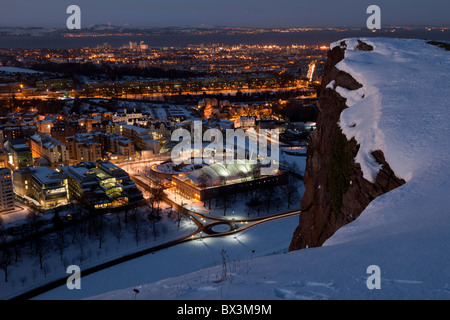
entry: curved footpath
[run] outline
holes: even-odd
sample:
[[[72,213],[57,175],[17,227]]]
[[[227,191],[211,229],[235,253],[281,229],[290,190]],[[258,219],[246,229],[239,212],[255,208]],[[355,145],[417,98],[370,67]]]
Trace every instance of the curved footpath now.
[[[159,245],[126,255],[122,257],[109,261],[87,269],[82,270],[82,275],[85,276],[134,259],[167,248],[183,243],[196,240],[200,238],[221,237],[238,233],[257,225],[270,221],[299,214],[300,214],[300,210],[293,211],[266,217],[238,220],[229,220],[222,218],[217,218],[204,215],[194,212],[184,208],[187,216],[197,224],[198,229],[190,234],[163,244]],[[39,287],[13,297],[9,300],[27,300],[66,284],[67,280],[67,275],[57,280],[50,282]],[[215,225],[227,223],[230,227],[230,231],[220,232],[215,232],[211,230]],[[215,221],[204,225],[195,218],[195,216],[217,220]],[[242,226],[238,227],[238,223],[249,223]],[[205,233],[207,235],[195,236],[201,233]]]

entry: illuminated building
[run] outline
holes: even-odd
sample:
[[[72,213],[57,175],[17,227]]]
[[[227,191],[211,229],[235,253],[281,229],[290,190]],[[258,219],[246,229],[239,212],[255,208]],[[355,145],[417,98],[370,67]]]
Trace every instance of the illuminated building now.
[[[66,145],[48,135],[40,133],[36,133],[36,134],[32,136],[30,140],[32,153],[34,158],[41,157],[47,159],[51,166],[63,165],[68,164],[69,158],[69,154]]]
[[[9,150],[8,161],[8,165],[11,169],[15,169],[29,167],[33,165],[33,158],[31,148],[22,140],[11,140],[6,143],[7,147]]]
[[[308,81],[311,83],[312,82],[314,73],[316,66],[317,61],[312,61],[309,65],[309,67],[307,75]]]
[[[92,134],[86,133],[84,134],[77,134],[74,136],[66,138],[69,154],[69,158],[78,160],[76,162],[89,161],[96,161],[102,159],[102,148],[101,144],[93,139],[94,135],[98,133]]]
[[[239,128],[243,130],[253,129],[256,127],[256,123],[257,117],[253,116],[249,116],[251,117],[241,117],[236,121],[235,122],[235,128]]]
[[[116,126],[116,133],[118,133],[124,137],[134,142],[137,150],[140,151],[151,150],[153,154],[159,154],[161,149],[160,142],[154,140],[152,135],[149,129],[146,129],[141,127],[117,123]]]
[[[23,125],[19,126],[8,126],[4,127],[2,131],[3,133],[3,138],[14,140],[18,139],[22,139],[25,137],[29,137],[34,134],[38,132],[38,128],[36,126],[32,125]]]
[[[287,184],[288,180],[288,175],[278,170],[274,175],[260,176],[258,166],[250,165],[248,160],[236,160],[231,164],[227,164],[221,162],[205,166],[188,174],[182,174],[172,177],[172,184],[176,189],[177,193],[186,198],[202,201],[218,197],[225,194],[227,195],[244,192],[262,187],[266,185],[278,185]]]
[[[143,197],[142,193],[126,172],[108,161],[103,161],[89,162],[85,161],[71,166],[60,168],[67,176],[69,197],[78,201],[95,209],[116,208],[132,204],[138,204],[143,201]]]
[[[3,168],[1,169],[0,170],[0,210],[4,210],[13,209],[14,207],[14,196],[12,182],[11,174],[11,170],[7,168]]]
[[[50,129],[51,131],[51,136],[57,140],[63,143],[66,143],[66,138],[72,136],[73,136],[78,133],[86,133],[87,131],[86,126],[82,125],[75,121],[56,121]]]
[[[117,160],[121,161],[128,160],[135,160],[135,152],[134,143],[130,140],[122,136],[115,133],[108,133],[104,135],[104,142],[105,140],[104,148],[105,150],[117,155]]]
[[[67,181],[65,174],[55,169],[51,169],[47,167],[31,167],[14,170],[14,192],[23,197],[34,199],[39,206],[43,209],[47,209],[68,203]]]
[[[33,170],[29,167],[25,168],[23,168],[14,170],[13,173],[13,187],[14,193],[15,193],[23,197],[32,197],[33,195],[33,190],[31,186],[31,185]]]

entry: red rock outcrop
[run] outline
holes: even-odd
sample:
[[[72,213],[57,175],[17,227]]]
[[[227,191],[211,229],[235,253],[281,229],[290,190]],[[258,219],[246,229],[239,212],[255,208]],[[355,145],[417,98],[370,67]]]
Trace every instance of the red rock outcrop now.
[[[317,130],[313,133],[308,150],[308,156],[304,180],[305,188],[305,193],[301,201],[301,213],[299,219],[299,224],[294,233],[290,246],[291,251],[311,247],[319,247],[340,228],[356,219],[373,199],[402,185],[405,181],[396,177],[384,157],[383,152],[379,151],[373,152],[373,156],[382,167],[374,183],[364,180],[360,166],[353,161],[359,149],[357,142],[353,139],[349,141],[342,133],[338,125],[341,113],[346,107],[346,99],[342,98],[335,90],[326,87],[331,81],[335,80],[335,86],[340,86],[350,90],[355,90],[363,87],[351,75],[337,69],[335,65],[344,59],[346,45],[343,41],[340,46],[335,47],[329,51],[319,94],[319,113],[317,121]],[[367,51],[374,50],[371,46],[359,40],[357,49]]]

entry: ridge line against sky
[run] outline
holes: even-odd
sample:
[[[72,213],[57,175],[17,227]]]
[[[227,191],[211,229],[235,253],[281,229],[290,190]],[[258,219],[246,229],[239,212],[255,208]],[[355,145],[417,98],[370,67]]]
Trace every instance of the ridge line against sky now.
[[[133,29],[146,31],[147,30],[157,30],[172,29],[176,30],[197,29],[224,29],[237,30],[241,29],[246,30],[265,30],[269,31],[280,30],[290,30],[297,29],[301,31],[300,29],[305,29],[305,31],[320,31],[330,29],[367,29],[366,25],[343,25],[329,26],[325,25],[312,27],[306,26],[277,27],[251,26],[242,26],[238,25],[234,26],[226,25],[208,25],[204,24],[194,25],[182,25],[178,26],[174,25],[162,26],[135,26],[127,24],[119,25],[100,23],[83,26],[80,30],[67,30],[67,27],[44,27],[36,25],[25,26],[15,25],[2,25],[0,22],[0,29],[32,29],[55,30],[59,31],[64,30],[68,33],[72,32],[76,33],[84,30],[88,31],[97,27],[107,26],[112,29],[133,30]],[[405,28],[415,28],[450,29],[450,23],[446,24],[425,25],[421,24],[413,25],[415,24],[391,25],[385,25],[380,29]]]
[[[365,12],[368,6],[374,4],[379,5],[382,11],[382,25],[409,26],[413,25],[428,26],[444,26],[449,24],[450,0],[398,0],[394,1],[382,0],[343,0],[339,1],[327,0],[230,0],[224,1],[202,0],[126,0],[98,0],[94,1],[84,0],[47,0],[43,1],[29,0],[16,0],[12,2],[4,3],[0,12],[0,27],[43,27],[64,28],[68,17],[66,10],[69,5],[76,4],[81,8],[82,27],[93,25],[110,24],[120,26],[156,28],[161,27],[192,27],[204,25],[213,26],[246,27],[272,28],[309,27],[363,27],[369,15]]]

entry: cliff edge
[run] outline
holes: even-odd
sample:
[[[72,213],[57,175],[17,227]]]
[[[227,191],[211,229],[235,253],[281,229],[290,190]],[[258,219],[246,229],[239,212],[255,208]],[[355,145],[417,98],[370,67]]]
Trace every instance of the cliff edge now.
[[[405,180],[397,176],[385,158],[383,150],[369,146],[364,155],[371,162],[371,166],[377,168],[376,174],[367,173],[367,168],[361,168],[362,161],[358,161],[362,141],[357,141],[354,136],[344,134],[342,128],[342,113],[359,100],[367,99],[367,108],[371,108],[373,117],[378,117],[379,101],[375,100],[380,97],[375,94],[369,84],[366,88],[350,73],[346,71],[345,60],[348,47],[352,46],[352,53],[357,52],[361,55],[370,55],[374,49],[373,45],[358,39],[349,39],[332,44],[331,49],[328,54],[319,95],[319,113],[317,123],[317,129],[312,136],[309,144],[308,157],[304,180],[305,192],[301,202],[301,208],[302,212],[290,246],[290,251],[313,247],[319,247],[339,229],[358,218],[365,208],[376,198],[404,184]],[[357,123],[350,123],[349,127],[356,127]],[[359,127],[368,123],[358,123]],[[370,133],[376,136],[376,130]],[[372,129],[369,122],[368,131]],[[357,70],[352,74],[360,74]],[[338,68],[339,64],[345,67]]]

